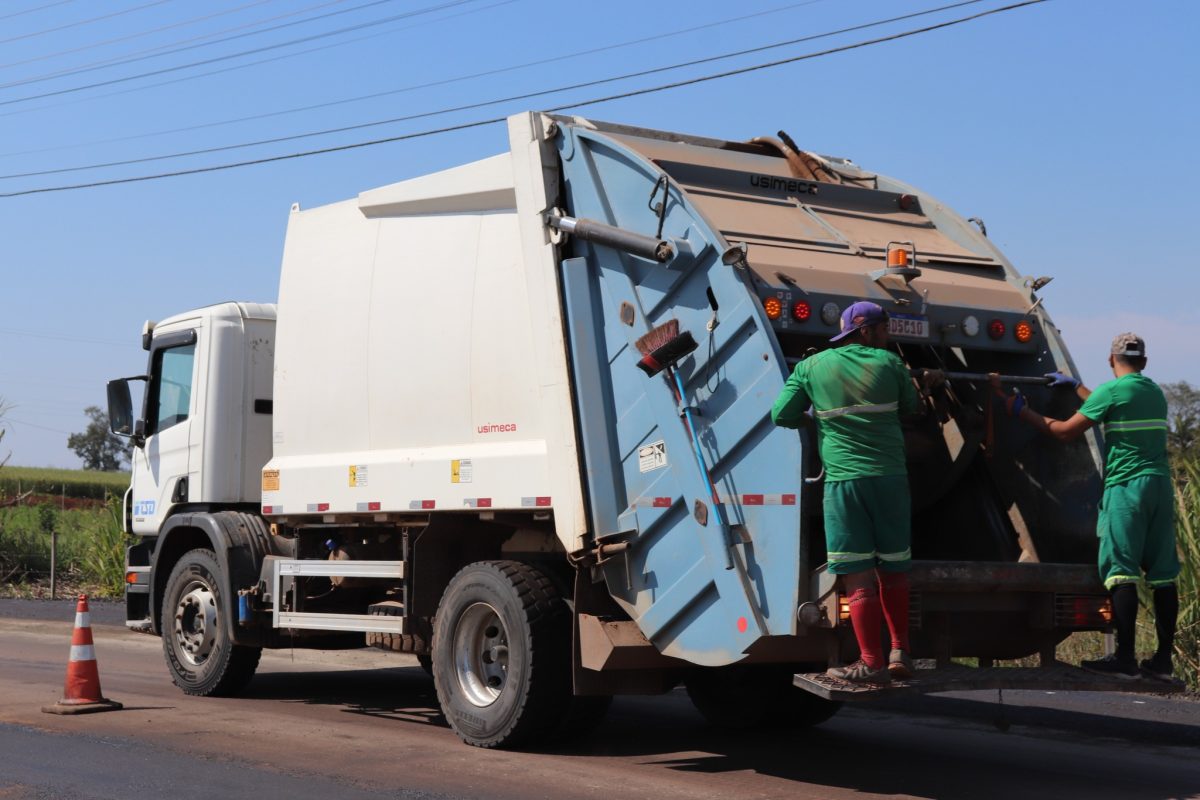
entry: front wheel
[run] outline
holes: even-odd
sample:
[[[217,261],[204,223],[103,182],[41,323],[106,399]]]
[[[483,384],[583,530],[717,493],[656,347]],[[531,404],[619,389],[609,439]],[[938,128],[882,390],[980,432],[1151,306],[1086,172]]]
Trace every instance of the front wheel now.
[[[462,569],[449,583],[436,613],[433,640],[433,674],[440,704],[447,721],[465,743],[486,748],[511,746],[549,734],[557,728],[571,702],[570,643],[571,630],[569,609],[552,581],[534,567],[514,561],[477,562]]]
[[[187,694],[201,696],[230,696],[238,693],[252,678],[261,657],[261,648],[237,645],[232,642],[229,626],[231,621],[224,618],[224,585],[220,578],[221,572],[213,553],[206,549],[195,549],[184,554],[169,575],[163,599],[161,622],[163,649],[173,682]]]

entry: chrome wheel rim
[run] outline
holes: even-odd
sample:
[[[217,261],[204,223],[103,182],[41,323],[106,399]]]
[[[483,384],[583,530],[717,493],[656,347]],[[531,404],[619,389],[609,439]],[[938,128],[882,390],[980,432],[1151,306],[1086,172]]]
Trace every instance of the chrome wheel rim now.
[[[508,634],[503,622],[496,610],[488,603],[475,603],[466,609],[460,617],[454,633],[454,652],[456,676],[464,696],[476,707],[490,706],[503,693],[508,671]]]
[[[200,666],[208,659],[214,649],[218,627],[218,614],[215,595],[207,585],[197,580],[186,586],[177,604],[174,621],[174,632],[176,647],[183,658],[192,666]]]

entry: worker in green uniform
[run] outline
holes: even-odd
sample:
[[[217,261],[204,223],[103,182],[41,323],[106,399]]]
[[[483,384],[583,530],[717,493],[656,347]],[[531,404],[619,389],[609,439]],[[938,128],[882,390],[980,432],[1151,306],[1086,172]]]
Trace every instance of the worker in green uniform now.
[[[911,565],[911,504],[900,415],[915,413],[919,403],[909,372],[899,357],[886,349],[889,335],[887,314],[878,304],[862,301],[851,305],[841,315],[841,332],[831,340],[842,346],[813,355],[797,365],[774,404],[771,419],[778,425],[797,429],[805,420],[810,405],[815,416],[825,476],[824,515],[829,572],[839,576],[848,595],[851,619],[861,656],[853,665],[829,670],[831,677],[862,683],[888,683],[891,677],[911,678],[908,636],[909,595],[908,572]],[[888,659],[883,658],[880,632],[885,618],[893,645]]]
[[[1132,333],[1122,333],[1113,340],[1108,361],[1115,378],[1091,392],[1075,378],[1051,372],[1052,385],[1073,387],[1084,404],[1069,420],[1060,421],[1029,410],[1018,393],[1005,397],[1008,412],[1060,441],[1074,440],[1096,424],[1102,425],[1105,448],[1105,479],[1098,521],[1100,575],[1110,593],[1118,647],[1113,655],[1080,663],[1087,670],[1133,680],[1143,675],[1167,681],[1172,680],[1172,652],[1178,612],[1177,577],[1180,571],[1174,528],[1175,504],[1167,454],[1167,402],[1159,386],[1141,373],[1147,362],[1144,340]],[[1134,652],[1135,625],[1138,608],[1137,585],[1144,575],[1152,591],[1158,649],[1152,657],[1137,664]],[[993,387],[1000,385],[993,375]]]

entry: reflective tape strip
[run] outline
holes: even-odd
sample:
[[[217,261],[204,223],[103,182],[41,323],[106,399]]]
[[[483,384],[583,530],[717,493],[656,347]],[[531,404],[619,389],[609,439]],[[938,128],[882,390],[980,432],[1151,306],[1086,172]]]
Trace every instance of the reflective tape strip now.
[[[75,628],[83,628],[90,627],[90,612],[77,612],[75,619]]]
[[[1128,583],[1136,583],[1140,581],[1140,576],[1118,575],[1114,575],[1105,580],[1104,585],[1106,589],[1111,589],[1113,586]]]
[[[360,502],[356,503],[356,511],[361,512],[381,511],[381,502],[377,501],[369,501],[367,502]]]
[[[1105,432],[1161,431],[1165,431],[1169,430],[1168,422],[1164,419],[1148,419],[1146,420],[1137,420],[1115,421],[1105,423],[1103,427]]]
[[[847,562],[860,561],[874,558],[877,554],[873,551],[865,553],[843,552],[828,552],[828,560],[831,562]]]
[[[464,498],[464,506],[471,508],[492,508],[492,498]]]
[[[1172,579],[1156,581],[1147,581],[1148,586],[1152,588],[1162,588],[1176,584],[1176,579]]]
[[[84,661],[95,661],[94,645],[72,645],[70,649],[69,661],[75,662]]]
[[[909,560],[911,559],[911,549],[905,549],[907,550],[894,553],[877,553],[877,557],[883,561],[895,562]]]
[[[436,500],[414,500],[409,502],[409,510],[428,510],[436,508]]]
[[[550,497],[540,496],[535,497],[521,497],[521,507],[550,507],[552,504]]]
[[[726,505],[758,506],[771,505],[782,505],[793,506],[797,504],[797,495],[792,493],[783,494],[746,494],[732,495],[722,494],[718,495],[720,503]]]
[[[821,419],[825,419],[852,414],[884,413],[898,410],[899,406],[898,401],[881,404],[870,404],[851,406],[820,411],[816,411],[817,418]]]

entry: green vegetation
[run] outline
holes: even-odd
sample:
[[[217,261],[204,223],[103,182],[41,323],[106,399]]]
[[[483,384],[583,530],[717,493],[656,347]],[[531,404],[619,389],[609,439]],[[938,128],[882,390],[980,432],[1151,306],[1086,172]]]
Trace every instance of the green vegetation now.
[[[57,559],[59,579],[63,595],[79,588],[100,596],[119,596],[123,593],[124,550],[130,542],[120,528],[121,498],[111,495],[104,503],[88,508],[63,510],[52,504],[14,506],[0,509],[0,586],[13,591],[22,586],[47,585],[50,571],[50,531],[57,532]]]
[[[130,475],[125,472],[107,472],[61,469],[6,466],[0,471],[0,503],[6,498],[14,498],[20,493],[32,491],[36,495],[40,495],[102,501],[109,495],[122,495],[129,485]]]
[[[1177,532],[1183,569],[1178,584],[1180,603],[1179,624],[1175,647],[1176,674],[1185,679],[1193,690],[1200,690],[1200,451],[1193,447],[1190,454],[1176,459]]]

